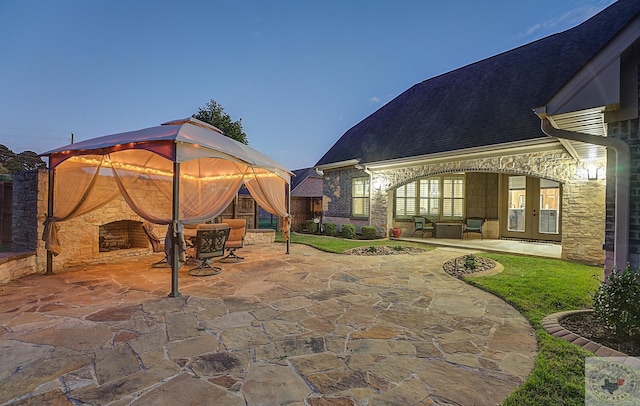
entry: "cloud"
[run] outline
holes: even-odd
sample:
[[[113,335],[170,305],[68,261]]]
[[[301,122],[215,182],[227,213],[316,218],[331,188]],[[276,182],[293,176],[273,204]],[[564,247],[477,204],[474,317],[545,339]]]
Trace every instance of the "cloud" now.
[[[616,0],[598,0],[590,4],[582,5],[574,8],[558,16],[549,19],[543,22],[537,23],[526,29],[518,35],[518,38],[527,38],[536,37],[540,38],[550,34],[563,31],[573,27],[585,21],[601,11],[605,8],[612,4]]]
[[[374,96],[369,99],[370,103],[378,103],[380,102],[380,98],[376,96]]]

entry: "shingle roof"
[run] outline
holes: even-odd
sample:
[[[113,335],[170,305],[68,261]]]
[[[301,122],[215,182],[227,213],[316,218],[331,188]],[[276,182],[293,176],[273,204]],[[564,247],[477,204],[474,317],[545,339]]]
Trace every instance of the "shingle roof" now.
[[[573,28],[424,81],[413,86],[350,129],[325,153],[315,166],[355,159],[360,159],[362,163],[382,161],[545,137],[540,128],[540,121],[531,109],[543,105],[628,23],[640,13],[640,0],[619,0],[592,18]]]
[[[322,196],[323,191],[322,188],[322,177],[316,173],[313,168],[297,169],[293,171],[294,175],[291,179],[291,196],[304,197],[315,197]]]

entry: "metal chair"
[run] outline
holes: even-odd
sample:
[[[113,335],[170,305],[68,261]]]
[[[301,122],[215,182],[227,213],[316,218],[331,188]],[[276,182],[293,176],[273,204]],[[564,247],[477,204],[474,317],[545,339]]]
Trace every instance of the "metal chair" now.
[[[476,217],[470,217],[465,220],[465,226],[464,231],[468,238],[468,233],[471,232],[480,233],[481,235],[481,239],[483,239],[483,224],[485,220],[484,218]]]
[[[223,224],[228,224],[230,228],[229,236],[226,242],[225,246],[229,254],[219,260],[220,262],[225,261],[230,258],[234,258],[237,262],[245,259],[239,256],[234,252],[238,249],[244,247],[244,240],[246,233],[246,220],[242,219],[226,219]]]
[[[213,260],[216,257],[222,257],[224,254],[226,241],[228,237],[230,228],[227,224],[219,224],[201,224],[197,226],[196,233],[196,239],[194,247],[188,250],[193,252],[192,255],[197,261],[201,261],[200,265],[189,270],[188,274],[192,276],[207,276],[219,274],[223,268],[212,266],[209,260]]]
[[[166,267],[170,266],[168,262],[163,241],[155,234],[154,229],[154,225],[149,222],[143,222],[142,227],[152,247],[153,253],[160,252],[164,252],[165,254],[163,259],[152,264],[151,267],[160,267],[163,263]]]
[[[414,226],[414,230],[411,236],[413,237],[416,232],[420,231],[422,238],[427,231],[433,235],[434,230],[434,226],[432,222],[428,219],[424,217],[418,216],[413,216]]]

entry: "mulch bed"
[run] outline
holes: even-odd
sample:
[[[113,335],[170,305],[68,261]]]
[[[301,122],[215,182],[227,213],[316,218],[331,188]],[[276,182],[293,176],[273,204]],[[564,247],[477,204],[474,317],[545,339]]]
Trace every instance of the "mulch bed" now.
[[[496,262],[487,258],[476,256],[471,256],[474,258],[473,262],[475,267],[466,266],[466,256],[461,256],[448,261],[443,264],[444,271],[453,276],[460,279],[467,275],[483,271],[491,270],[496,267]]]
[[[580,313],[570,315],[562,319],[557,322],[564,328],[580,336],[588,339],[592,341],[631,356],[640,356],[640,337],[635,340],[622,340],[611,336],[607,330],[601,325],[593,313]]]

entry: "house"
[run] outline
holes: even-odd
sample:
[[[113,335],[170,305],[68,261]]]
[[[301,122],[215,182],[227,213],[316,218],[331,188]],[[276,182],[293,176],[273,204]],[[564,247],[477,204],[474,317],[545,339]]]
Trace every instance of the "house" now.
[[[308,220],[322,217],[322,211],[323,178],[312,168],[293,170],[294,175],[291,180],[291,207],[290,212],[292,216],[292,229],[296,229]]]
[[[629,261],[637,267],[640,253],[640,203],[629,199],[640,196],[638,113],[640,49],[640,1],[620,0],[593,17],[573,28],[426,80],[413,86],[344,133],[314,166],[323,176],[323,221],[375,226],[380,234],[385,235],[394,227],[413,231],[412,215],[420,215],[441,223],[460,223],[469,217],[484,217],[485,238],[508,238],[562,243],[562,258],[603,265],[606,269],[621,268]]]

